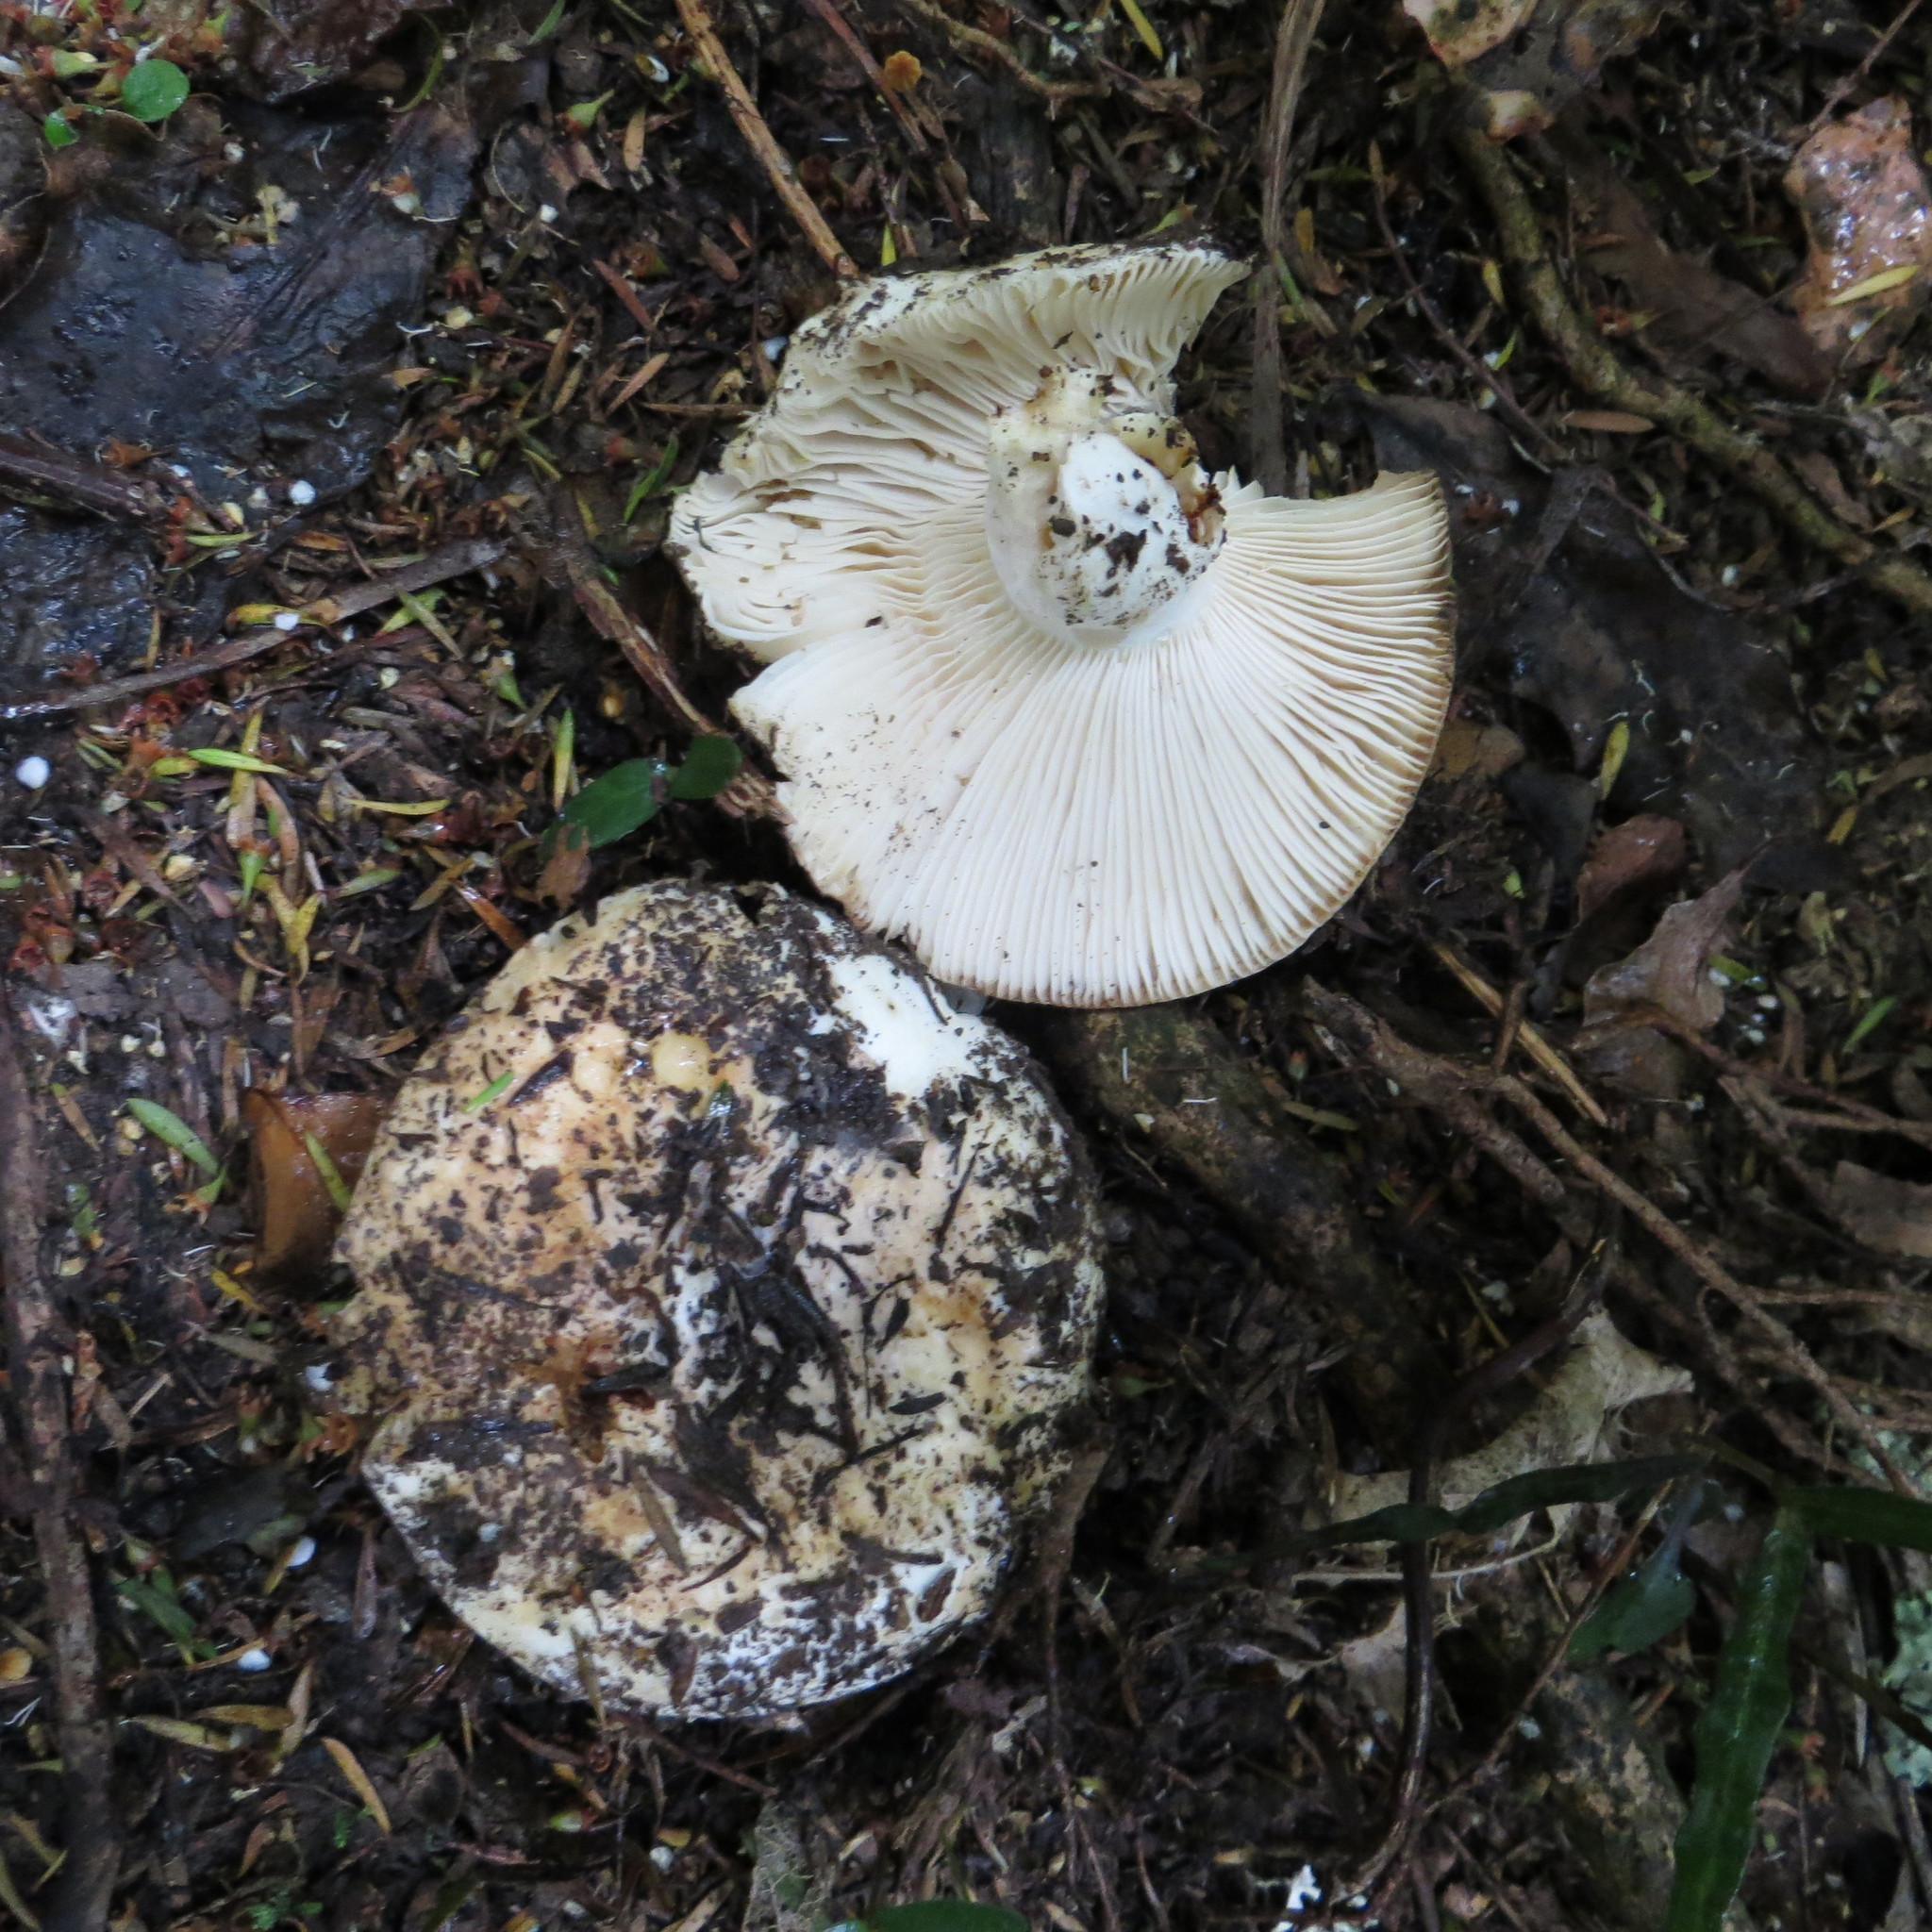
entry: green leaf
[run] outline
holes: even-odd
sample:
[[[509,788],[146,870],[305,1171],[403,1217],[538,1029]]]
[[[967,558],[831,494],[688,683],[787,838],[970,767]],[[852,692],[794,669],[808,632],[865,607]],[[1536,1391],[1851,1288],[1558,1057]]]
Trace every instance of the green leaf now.
[[[181,1154],[211,1178],[222,1174],[221,1164],[191,1126],[169,1109],[159,1104],[136,1096],[126,1102],[127,1111],[159,1140]]]
[[[1639,1490],[1656,1488],[1683,1475],[1698,1473],[1707,1466],[1704,1458],[1689,1456],[1671,1456],[1571,1466],[1529,1472],[1486,1490],[1457,1513],[1457,1529],[1464,1533],[1485,1533],[1533,1510],[1570,1504],[1611,1502]]]
[[[669,477],[676,462],[679,451],[678,439],[674,431],[669,437],[658,460],[634,486],[626,501],[622,520],[627,525],[641,506],[652,496]]]
[[[530,35],[530,44],[535,44],[549,37],[558,28],[564,15],[567,0],[553,0],[553,4],[542,20]]]
[[[1021,1915],[1003,1907],[964,1901],[938,1899],[882,1907],[864,1922],[868,1932],[1028,1932],[1027,1923]]]
[[[1668,1539],[1634,1574],[1609,1591],[1573,1639],[1569,1651],[1571,1660],[1587,1661],[1609,1648],[1627,1654],[1641,1651],[1680,1626],[1695,1607],[1695,1589],[1679,1568],[1679,1542]]]
[[[180,1643],[189,1643],[195,1638],[195,1621],[178,1601],[167,1571],[157,1569],[149,1578],[132,1577],[116,1579],[116,1591],[125,1604],[143,1612],[172,1639]]]
[[[626,761],[610,769],[574,796],[560,814],[565,822],[582,827],[594,849],[628,835],[650,820],[658,810],[657,780],[668,776],[671,769],[657,759],[641,758]]]
[[[190,92],[188,77],[178,66],[164,58],[152,58],[132,66],[122,84],[121,104],[125,110],[138,120],[150,123],[164,120],[183,105]]]
[[[693,739],[683,763],[669,776],[670,795],[682,801],[712,799],[735,778],[742,765],[742,754],[734,740],[721,736],[701,736]]]
[[[1932,1505],[1885,1491],[1857,1487],[1832,1487],[1789,1491],[1780,1498],[1785,1507],[1800,1515],[1812,1532],[1859,1541],[1932,1551]]]
[[[190,748],[184,756],[199,763],[225,770],[275,776],[293,775],[284,768],[251,754],[217,747]]]
[[[1742,1876],[1754,1836],[1756,1810],[1766,1771],[1790,1701],[1789,1641],[1808,1566],[1813,1531],[1802,1509],[1783,1506],[1777,1512],[1750,1568],[1740,1581],[1735,1622],[1720,1655],[1713,1694],[1695,1726],[1696,1777],[1689,1810],[1675,1842],[1675,1874],[1666,1932],[1717,1932]]]
[[[317,1136],[311,1132],[304,1132],[305,1148],[337,1210],[345,1213],[350,1207],[352,1191],[328,1152]]]
[[[58,149],[75,143],[78,139],[77,133],[59,110],[48,113],[42,124],[43,137],[49,146]]]
[[[462,1110],[469,1113],[477,1113],[508,1090],[515,1077],[513,1073],[507,1073],[496,1077],[475,1095],[462,1104]]]
[[[1205,1571],[1249,1565],[1261,1558],[1296,1557],[1343,1544],[1367,1541],[1411,1542],[1449,1534],[1485,1534],[1536,1509],[1577,1503],[1613,1501],[1635,1491],[1653,1489],[1708,1468],[1708,1457],[1683,1455],[1568,1466],[1529,1472],[1491,1487],[1456,1512],[1435,1506],[1395,1505],[1323,1528],[1301,1533],[1227,1558],[1209,1557],[1199,1566]]]
[[[1890,1014],[1897,1004],[1896,995],[1885,995],[1872,1002],[1862,1013],[1845,1041],[1843,1051],[1848,1054],[1864,1041]]]

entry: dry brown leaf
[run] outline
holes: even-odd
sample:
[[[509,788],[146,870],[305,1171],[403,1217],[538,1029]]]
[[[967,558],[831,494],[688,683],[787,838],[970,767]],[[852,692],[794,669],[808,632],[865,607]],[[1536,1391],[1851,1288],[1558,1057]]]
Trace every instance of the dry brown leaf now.
[[[1616,434],[1641,434],[1652,430],[1657,426],[1651,419],[1624,411],[1601,409],[1580,409],[1568,412],[1562,419],[1566,426],[1593,432]]]
[[[1845,1159],[1838,1162],[1830,1185],[1831,1208],[1846,1230],[1864,1245],[1878,1252],[1900,1257],[1932,1259],[1932,1186],[1902,1181]]]
[[[1591,269],[1621,285],[1639,316],[1641,341],[1667,363],[1690,364],[1714,355],[1732,356],[1790,394],[1816,395],[1829,385],[1831,366],[1801,326],[1752,289],[1666,245],[1644,201],[1573,123],[1567,122],[1557,135],[1583,233],[1577,246]],[[1566,419],[1574,425],[1620,431],[1641,418],[1614,423],[1591,420],[1622,412],[1578,410]]]
[[[358,1177],[386,1105],[380,1096],[366,1094],[278,1094],[257,1089],[242,1096],[242,1113],[251,1132],[251,1171],[258,1227],[256,1283],[293,1290],[319,1282],[325,1274],[340,1211],[306,1142],[312,1136],[351,1188]]]
[[[564,824],[537,881],[536,895],[542,902],[561,908],[573,905],[588,882],[591,862],[589,835],[582,827]]]
[[[1644,813],[1605,830],[1594,841],[1576,879],[1578,921],[1586,920],[1614,895],[1639,886],[1659,886],[1681,874],[1687,862],[1686,836],[1682,824],[1674,818]]]
[[[1457,73],[1467,75],[1484,93],[1489,133],[1497,141],[1549,127],[1563,108],[1593,82],[1607,58],[1628,51],[1654,29],[1663,9],[1661,0],[1404,0],[1404,10],[1423,27],[1437,57]]]
[[[354,1790],[385,1837],[391,1836],[391,1824],[385,1805],[373,1783],[349,1747],[339,1740],[324,1737],[319,1740]]]
[[[1655,1007],[1700,1032],[1716,1024],[1724,1009],[1724,992],[1709,980],[1709,960],[1722,947],[1728,920],[1740,895],[1744,873],[1740,867],[1696,899],[1667,908],[1649,940],[1625,958],[1600,969],[1588,980],[1584,999],[1586,1027],[1600,1024],[1634,1008]]]

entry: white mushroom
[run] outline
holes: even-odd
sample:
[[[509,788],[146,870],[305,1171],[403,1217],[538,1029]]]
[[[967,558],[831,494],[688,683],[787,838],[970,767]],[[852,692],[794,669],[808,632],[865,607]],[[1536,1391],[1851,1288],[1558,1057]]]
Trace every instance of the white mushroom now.
[[[713,629],[770,664],[732,703],[778,764],[794,848],[814,881],[869,928],[902,937],[941,979],[1007,997],[1074,1006],[1131,1006],[1210,989],[1283,958],[1342,905],[1396,830],[1428,765],[1450,679],[1446,522],[1433,476],[1385,476],[1362,494],[1323,502],[1270,498],[1226,473],[1209,477],[1174,411],[1173,363],[1242,266],[1202,245],[1176,244],[1054,250],[989,268],[919,274],[866,285],[796,331],[776,396],[673,510],[672,544]]]
[[[929,983],[821,909],[785,895],[656,884],[608,900],[593,924],[567,920],[517,955],[404,1087],[371,1156],[340,1242],[360,1289],[334,1322],[349,1365],[339,1398],[378,1418],[362,1473],[436,1587],[480,1635],[573,1697],[591,1679],[611,1707],[701,1717],[765,1717],[872,1687],[985,1611],[1019,1526],[1063,1468],[1065,1423],[1083,1397],[1102,1283],[1092,1208],[1069,1131],[1028,1059],[1000,1034],[944,1007]]]

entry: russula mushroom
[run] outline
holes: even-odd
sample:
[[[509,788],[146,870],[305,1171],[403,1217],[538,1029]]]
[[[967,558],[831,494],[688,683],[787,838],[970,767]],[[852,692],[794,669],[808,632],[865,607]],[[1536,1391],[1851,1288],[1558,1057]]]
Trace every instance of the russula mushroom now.
[[[335,1319],[345,1406],[376,1417],[363,1474],[436,1588],[480,1636],[571,1696],[595,1690],[613,1709],[761,1719],[868,1688],[897,1673],[986,1609],[1017,1530],[1064,1468],[1066,1426],[1084,1397],[1101,1283],[1093,1208],[1072,1137],[1030,1060],[985,1023],[955,1014],[928,982],[828,913],[772,888],[741,893],[673,883],[641,887],[605,901],[594,923],[568,919],[515,956],[402,1089],[371,1156],[339,1243],[359,1288]]]
[[[1451,671],[1446,520],[1432,475],[1385,475],[1361,494],[1324,501],[1271,498],[1227,473],[1209,477],[1174,410],[1173,362],[1243,267],[1207,246],[1180,243],[1051,250],[986,268],[921,273],[865,284],[796,331],[775,395],[672,512],[671,543],[714,632],[768,662],[732,708],[772,752],[796,852],[814,882],[867,927],[902,938],[941,979],[1005,997],[1072,1006],[1128,1006],[1197,992],[1262,968],[1296,947],[1352,893],[1398,826],[1427,767],[1446,703]]]

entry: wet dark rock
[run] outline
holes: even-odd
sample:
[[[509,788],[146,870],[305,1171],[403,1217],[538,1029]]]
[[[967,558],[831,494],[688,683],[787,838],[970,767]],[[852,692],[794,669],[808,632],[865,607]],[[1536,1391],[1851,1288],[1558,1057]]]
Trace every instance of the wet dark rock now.
[[[8,691],[36,684],[48,673],[89,660],[97,665],[120,663],[145,646],[149,630],[147,606],[155,586],[149,542],[143,532],[33,508],[0,507],[0,680]]]
[[[326,497],[362,481],[395,424],[401,395],[384,379],[394,360],[398,325],[415,318],[448,225],[467,202],[475,142],[467,124],[436,107],[386,123],[366,113],[326,123],[273,108],[229,105],[226,126],[210,102],[192,103],[166,142],[119,116],[90,123],[84,149],[102,183],[61,208],[31,275],[0,314],[0,421],[83,458],[120,441],[158,452],[142,472],[169,490],[189,478],[208,502],[240,501],[299,477]],[[143,534],[39,508],[0,511],[0,675],[11,690],[29,690],[79,658],[115,669],[149,641],[154,582]],[[271,240],[262,221],[263,200],[277,211]]]
[[[235,162],[178,152],[128,171],[142,179],[74,204],[56,225],[44,258],[0,319],[0,414],[64,448],[84,453],[112,438],[152,444],[217,501],[236,494],[239,471],[306,478],[325,495],[360,481],[395,419],[398,394],[380,380],[393,364],[397,324],[414,319],[446,224],[465,204],[474,142],[468,129],[437,108],[404,117],[391,133],[368,116],[325,125],[259,108],[230,108],[245,158]],[[257,212],[267,190],[294,209],[277,225],[275,242],[239,237],[225,250],[208,241]],[[383,186],[406,175],[421,210],[402,211]]]

